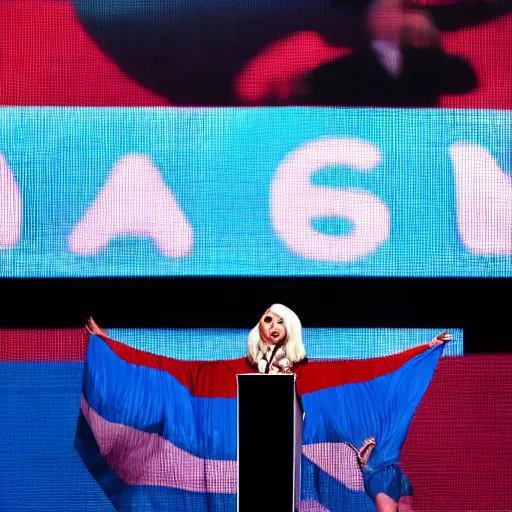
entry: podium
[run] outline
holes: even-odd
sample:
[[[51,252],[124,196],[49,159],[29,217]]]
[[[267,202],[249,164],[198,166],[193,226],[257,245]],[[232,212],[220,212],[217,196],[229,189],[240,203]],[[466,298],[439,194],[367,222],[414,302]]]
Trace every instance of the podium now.
[[[238,476],[237,512],[265,511],[272,512],[295,512],[299,509],[300,495],[300,467],[302,443],[302,408],[297,396],[295,385],[296,376],[292,374],[268,375],[264,374],[246,374],[237,376],[238,389],[237,406]]]

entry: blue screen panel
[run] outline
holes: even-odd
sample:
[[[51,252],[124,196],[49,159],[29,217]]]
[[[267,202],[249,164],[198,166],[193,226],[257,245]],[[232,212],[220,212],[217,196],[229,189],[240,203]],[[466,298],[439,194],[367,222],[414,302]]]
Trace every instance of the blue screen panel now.
[[[0,114],[0,277],[246,276],[512,277],[512,242],[511,113],[499,111],[338,109],[322,108],[239,109],[35,108],[1,108]]]

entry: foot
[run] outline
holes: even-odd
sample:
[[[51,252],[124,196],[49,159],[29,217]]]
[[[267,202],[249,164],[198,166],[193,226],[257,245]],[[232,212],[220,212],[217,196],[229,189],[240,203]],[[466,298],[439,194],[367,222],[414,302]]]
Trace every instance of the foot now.
[[[364,440],[362,445],[360,449],[359,449],[357,453],[358,457],[358,461],[363,471],[370,457],[372,452],[376,445],[375,438],[371,437],[365,440]]]

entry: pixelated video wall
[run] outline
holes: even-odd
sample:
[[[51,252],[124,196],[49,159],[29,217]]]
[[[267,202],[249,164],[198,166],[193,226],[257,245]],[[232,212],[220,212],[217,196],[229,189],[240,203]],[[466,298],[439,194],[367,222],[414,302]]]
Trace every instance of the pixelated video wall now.
[[[409,2],[360,0],[2,0],[0,10],[0,278],[177,277],[512,277],[512,2],[508,0],[413,0]],[[73,449],[86,342],[86,330],[0,330],[0,512],[104,512],[114,510]],[[415,489],[412,510],[426,512],[502,511],[512,509],[511,470],[512,422],[512,362],[509,356],[463,356],[463,330],[448,329],[454,334],[432,382],[412,424],[403,451],[402,464]],[[355,359],[388,355],[422,343],[447,327],[438,329],[307,329],[304,335],[309,357]],[[110,335],[138,348],[181,359],[219,359],[244,356],[247,330],[117,330]]]
[[[512,190],[511,165],[512,47],[512,6],[510,0],[422,0],[415,3],[336,0],[223,1],[189,0],[7,0],[0,5],[3,27],[0,46],[0,277],[261,276],[503,277],[512,276]]]
[[[0,277],[205,276],[296,276],[505,277],[512,276],[512,243],[511,114],[492,111],[348,109],[318,108],[191,109],[7,108],[1,110],[0,159]]]

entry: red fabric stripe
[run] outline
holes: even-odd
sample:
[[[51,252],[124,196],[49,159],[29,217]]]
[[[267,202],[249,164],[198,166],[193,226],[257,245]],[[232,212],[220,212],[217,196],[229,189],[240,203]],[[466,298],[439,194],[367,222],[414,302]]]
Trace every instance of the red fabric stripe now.
[[[79,329],[0,329],[0,362],[67,362],[84,361],[88,339],[88,333],[85,328]]]
[[[236,374],[255,373],[254,369],[250,366],[245,358],[221,361],[183,361],[157,355],[130,347],[124,344],[108,338],[103,338],[110,347],[119,358],[129,363],[168,372],[172,375],[196,397],[237,398],[237,385]]]
[[[429,349],[428,343],[394,355],[383,357],[361,360],[324,361],[318,362],[313,361],[298,367],[296,372],[297,376],[297,390],[300,395],[331,387],[347,384],[367,381],[372,379],[395,371],[408,361],[418,355]]]
[[[233,398],[237,396],[236,374],[256,373],[245,358],[221,361],[183,361],[142,351],[108,338],[103,338],[118,357],[129,363],[165,371],[171,374],[196,396]],[[84,360],[88,341],[87,329],[0,329],[0,362],[72,362]],[[359,361],[326,361],[321,363],[312,361],[297,368],[297,387],[300,395],[328,387],[368,380],[396,370],[408,360],[428,349],[427,344],[396,355]]]
[[[171,374],[195,396],[237,398],[236,374],[256,373],[244,358],[232,360],[203,362],[199,361],[181,361],[138,350],[108,338],[103,339],[120,358],[129,363],[165,371]],[[297,389],[300,395],[329,387],[345,384],[366,381],[394,371],[406,362],[429,348],[428,343],[395,355],[371,359],[351,361],[336,361],[310,362],[297,367]]]

